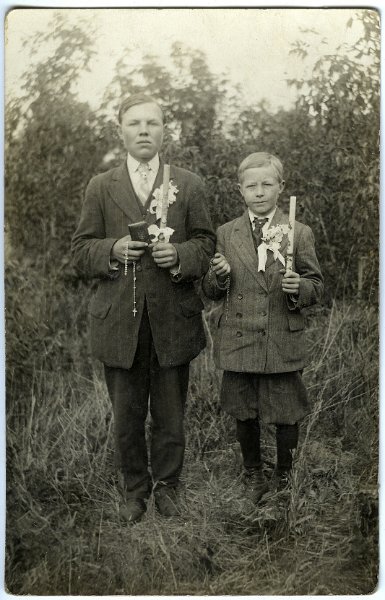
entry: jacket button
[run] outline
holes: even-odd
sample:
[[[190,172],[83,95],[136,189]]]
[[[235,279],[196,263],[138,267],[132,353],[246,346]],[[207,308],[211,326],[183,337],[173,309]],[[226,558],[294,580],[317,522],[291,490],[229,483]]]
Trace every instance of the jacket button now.
[[[242,332],[238,331],[236,333],[237,338],[238,337],[242,337]]]
[[[136,265],[136,270],[139,271],[143,270],[142,269],[142,266],[139,264]]]
[[[261,316],[267,316],[267,312],[266,311],[262,311],[261,314]]]
[[[236,313],[236,318],[242,318],[243,314],[242,316],[242,313],[238,313],[240,312]]]
[[[238,294],[238,298],[239,300],[243,299],[243,295],[242,294]]]
[[[261,336],[265,336],[266,332],[263,330],[260,331]]]

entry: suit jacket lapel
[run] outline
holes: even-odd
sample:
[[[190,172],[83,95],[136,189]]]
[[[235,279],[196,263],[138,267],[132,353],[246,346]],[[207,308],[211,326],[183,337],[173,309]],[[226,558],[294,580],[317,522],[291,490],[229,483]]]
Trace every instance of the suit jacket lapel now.
[[[160,161],[159,169],[155,179],[153,187],[150,193],[145,206],[142,209],[140,202],[135,193],[128,171],[127,166],[125,162],[117,168],[113,176],[111,185],[110,194],[112,199],[119,207],[128,218],[130,222],[136,222],[145,219],[149,224],[156,223],[156,215],[149,212],[149,208],[153,197],[153,191],[162,184],[163,162]]]
[[[270,227],[278,225],[287,224],[289,223],[288,217],[289,216],[284,213],[283,213],[281,209],[277,208],[270,225]],[[280,251],[282,255],[284,250],[285,250],[288,243],[288,236],[284,235],[281,245]]]
[[[142,220],[143,218],[128,172],[126,163],[124,163],[119,167],[117,168],[112,178],[110,193],[112,199],[129,219],[131,223]]]
[[[235,226],[232,234],[231,243],[238,256],[245,266],[262,287],[267,291],[267,285],[263,273],[258,271],[258,257],[254,245],[248,211],[245,211],[244,215],[239,220]]]

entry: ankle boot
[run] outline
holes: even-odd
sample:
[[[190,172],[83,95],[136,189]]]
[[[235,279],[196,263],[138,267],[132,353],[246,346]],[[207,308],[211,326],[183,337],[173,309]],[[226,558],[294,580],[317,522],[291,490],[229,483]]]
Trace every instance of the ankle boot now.
[[[258,503],[264,494],[268,491],[269,487],[263,473],[262,468],[250,468],[245,470],[244,475],[245,493],[246,497],[256,504]]]
[[[290,483],[290,469],[282,470],[277,466],[272,475],[270,484],[271,490],[279,492],[288,488]]]

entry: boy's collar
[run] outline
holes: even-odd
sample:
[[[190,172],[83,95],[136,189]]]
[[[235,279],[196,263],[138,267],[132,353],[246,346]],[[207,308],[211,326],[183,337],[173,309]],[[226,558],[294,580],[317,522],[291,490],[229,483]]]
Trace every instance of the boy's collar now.
[[[127,156],[127,166],[129,173],[132,173],[136,171],[140,163],[140,161],[139,161],[133,157],[128,153]],[[155,174],[159,171],[160,160],[158,152],[151,160],[149,160],[147,164],[148,164],[150,168]]]
[[[257,215],[252,212],[250,208],[248,208],[248,213],[250,221],[253,224],[255,218],[266,218],[268,219],[267,226],[269,227],[278,207],[276,205],[272,210],[272,211],[263,217],[260,216],[262,215]]]

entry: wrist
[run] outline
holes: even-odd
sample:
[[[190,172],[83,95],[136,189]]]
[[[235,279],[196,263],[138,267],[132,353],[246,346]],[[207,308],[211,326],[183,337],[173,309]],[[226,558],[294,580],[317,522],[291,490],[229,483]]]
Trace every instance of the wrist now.
[[[110,260],[117,260],[117,257],[115,253],[115,248],[117,241],[115,241],[110,250]]]
[[[172,269],[180,267],[180,264],[178,252],[174,245],[172,243],[172,245],[174,252],[174,261],[172,267],[171,267]]]
[[[230,283],[230,274],[226,274],[224,275],[216,276],[216,284],[219,289],[223,290],[227,289]]]
[[[178,263],[178,264],[170,268],[170,271],[169,271],[173,281],[178,281],[181,279],[182,275],[181,266],[179,262]]]
[[[219,282],[224,283],[227,279],[229,277],[229,273],[224,273],[226,274],[216,274],[216,277]]]

